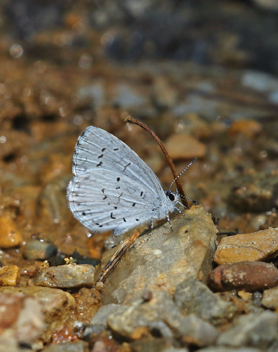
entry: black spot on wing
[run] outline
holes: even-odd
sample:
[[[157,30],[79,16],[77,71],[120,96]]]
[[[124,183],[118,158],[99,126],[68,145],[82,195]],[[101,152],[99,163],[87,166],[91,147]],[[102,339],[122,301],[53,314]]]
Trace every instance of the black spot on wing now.
[[[100,163],[96,165],[98,167],[102,165],[103,163],[101,161]]]

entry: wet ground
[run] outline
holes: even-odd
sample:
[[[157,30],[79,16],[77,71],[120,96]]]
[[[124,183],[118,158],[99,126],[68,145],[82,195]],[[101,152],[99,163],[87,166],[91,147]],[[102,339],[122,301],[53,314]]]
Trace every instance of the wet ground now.
[[[254,4],[234,2],[213,2],[213,11],[208,11],[206,4],[141,2],[117,2],[65,4],[6,1],[1,5],[0,70],[0,215],[1,281],[0,347],[7,351],[69,351],[71,347],[75,351],[233,351],[250,347],[249,351],[276,351],[278,346],[277,285],[278,216],[278,125],[277,30],[278,16],[274,8],[266,9]],[[100,127],[121,139],[135,151],[157,174],[166,190],[174,179],[160,148],[145,130],[124,121],[130,115],[147,124],[163,141],[179,172],[197,155],[197,160],[181,177],[186,196],[200,203],[173,220],[173,233],[167,223],[155,229],[150,240],[139,237],[135,247],[129,250],[103,284],[95,284],[101,268],[93,269],[102,261],[102,268],[116,249],[106,250],[110,233],[93,235],[72,216],[67,204],[66,189],[71,178],[72,156],[78,136],[89,125]],[[6,311],[12,312],[7,319]]]

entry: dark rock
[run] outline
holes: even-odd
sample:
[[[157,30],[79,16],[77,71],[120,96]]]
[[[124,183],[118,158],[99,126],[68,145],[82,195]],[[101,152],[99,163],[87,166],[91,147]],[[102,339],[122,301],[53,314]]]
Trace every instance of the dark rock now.
[[[179,285],[176,290],[174,295],[174,299],[182,314],[189,314],[193,313],[205,320],[213,324],[218,325],[222,323],[226,322],[232,319],[237,310],[237,308],[233,303],[227,302],[223,300],[217,295],[212,292],[208,287],[196,279],[192,279],[190,280],[186,280]]]
[[[39,240],[34,239],[30,241],[29,241],[24,248],[23,254],[26,259],[33,260],[44,260],[56,255],[57,251],[57,247],[54,244],[46,242]]]
[[[237,289],[238,290],[245,290],[251,292],[262,290],[276,286],[278,283],[278,269],[272,264],[261,262],[237,262],[239,263],[228,264],[224,264],[219,266],[211,272],[208,278],[208,286],[214,291],[225,291]]]

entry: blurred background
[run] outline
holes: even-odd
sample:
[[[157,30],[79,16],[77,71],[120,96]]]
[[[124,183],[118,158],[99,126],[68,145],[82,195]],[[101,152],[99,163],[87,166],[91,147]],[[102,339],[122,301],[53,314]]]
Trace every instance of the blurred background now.
[[[149,125],[164,142],[180,172],[195,155],[199,159],[182,177],[186,195],[202,204],[214,217],[220,232],[251,232],[271,226],[277,227],[278,163],[278,0],[221,1],[143,0],[83,0],[78,1],[2,0],[0,6],[0,247],[7,250],[0,255],[3,264],[22,260],[21,246],[33,237],[55,242],[60,252],[71,253],[75,250],[84,255],[99,259],[103,246],[95,244],[104,237],[93,236],[73,218],[67,207],[66,188],[71,176],[72,155],[78,135],[89,125],[98,126],[118,136],[140,155],[158,175],[167,189],[173,178],[161,152],[149,135],[138,127],[124,124],[124,120],[129,114]],[[13,233],[12,241],[7,234]]]

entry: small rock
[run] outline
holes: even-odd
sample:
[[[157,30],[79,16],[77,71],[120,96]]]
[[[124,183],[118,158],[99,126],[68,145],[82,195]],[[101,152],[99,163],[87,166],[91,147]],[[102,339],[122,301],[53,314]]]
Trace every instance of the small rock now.
[[[43,352],[87,352],[89,351],[87,342],[82,341],[74,341],[76,342],[64,343],[63,343],[52,345],[49,346],[44,349]]]
[[[278,176],[274,174],[272,175],[268,175],[263,173],[263,174],[253,176],[247,175],[237,179],[236,182],[237,185],[232,189],[230,194],[229,201],[237,211],[252,212],[262,212],[270,210],[278,205],[277,194],[278,180]]]
[[[49,219],[54,223],[58,223],[62,220],[68,220],[69,210],[68,212],[67,201],[64,196],[68,183],[71,177],[70,175],[62,175],[62,176],[54,178],[51,182],[47,183],[47,184],[41,191],[38,197],[37,204],[37,216]]]
[[[241,120],[233,122],[228,131],[231,137],[232,136],[240,134],[241,134],[248,138],[253,138],[259,134],[262,130],[262,125],[256,121],[252,120]]]
[[[188,352],[190,351],[186,348],[179,348],[169,347],[167,348],[162,350],[162,352]]]
[[[161,76],[158,76],[154,81],[153,86],[153,90],[154,100],[157,105],[162,108],[171,108],[175,106],[177,102],[178,98],[178,90],[173,87],[173,85],[169,84],[165,78]]]
[[[176,159],[192,159],[195,157],[201,158],[205,157],[206,153],[206,146],[193,137],[189,135],[180,133],[175,133],[177,134],[172,134],[170,138],[166,142],[165,146],[171,158]]]
[[[0,286],[14,286],[16,285],[18,280],[19,268],[15,265],[7,265],[9,266],[4,266],[0,268]]]
[[[56,255],[57,251],[57,247],[53,244],[39,240],[33,239],[27,243],[23,250],[23,254],[25,258],[25,259],[34,260],[45,260],[51,257]]]
[[[146,105],[147,101],[148,101],[146,97],[147,95],[143,92],[136,91],[136,89],[128,85],[124,84],[117,84],[114,88],[114,96],[113,103],[118,105],[123,108],[128,108]]]
[[[208,286],[214,291],[225,291],[237,289],[238,290],[245,290],[249,292],[253,292],[258,290],[262,290],[273,287],[278,285],[278,269],[274,267],[274,265],[262,262],[238,262],[240,263],[228,264],[224,264],[219,266],[211,272],[208,278]]]
[[[247,315],[242,315],[235,321],[234,325],[220,335],[217,341],[217,345],[223,345],[235,347],[247,346],[259,348],[264,349],[268,348],[270,344],[277,340],[278,318],[276,313],[266,311],[258,314],[250,313]]]
[[[194,314],[190,314],[182,319],[179,331],[181,334],[180,338],[185,342],[189,344],[193,344],[199,346],[206,346],[213,345],[216,341],[219,335],[219,331],[210,324],[201,319]]]
[[[4,293],[15,294],[20,294],[26,296],[30,296],[35,299],[39,301],[43,308],[45,327],[44,331],[40,335],[41,339],[45,342],[49,342],[52,337],[53,332],[61,329],[72,314],[75,305],[75,301],[73,297],[68,293],[61,290],[41,287],[0,287],[0,294]],[[28,312],[24,314],[28,315]]]
[[[262,352],[261,349],[254,348],[250,347],[246,347],[236,348],[221,346],[214,346],[212,347],[202,348],[197,351],[200,352]]]
[[[179,285],[178,286],[174,295],[174,299],[182,314],[186,315],[189,314],[194,313],[201,318],[213,324],[217,325],[228,321],[232,319],[237,310],[237,308],[233,303],[227,302],[223,300],[217,295],[210,291],[208,287],[196,279],[192,279],[190,280],[186,280]]]
[[[125,338],[136,340],[141,338],[155,327],[161,329],[160,333],[163,337],[163,332],[166,332],[166,335],[171,336],[168,330],[165,330],[165,324],[171,329],[173,334],[178,338],[182,338],[187,343],[193,343],[196,345],[201,346],[208,345],[215,342],[219,333],[213,326],[194,315],[183,317],[174,303],[167,293],[162,291],[155,291],[153,293],[153,297],[148,303],[141,299],[142,300],[136,302],[131,306],[122,306],[117,312],[110,315],[107,320],[108,326],[117,334]]]
[[[275,287],[268,290],[265,290],[263,294],[262,301],[262,305],[270,309],[277,309],[278,307],[278,287]]]
[[[271,91],[276,90],[278,89],[278,79],[275,77],[269,74],[260,71],[248,70],[242,75],[242,84],[247,87],[249,87],[256,90],[260,92],[267,92]],[[261,2],[266,2],[262,0],[261,0],[257,0]]]
[[[84,337],[86,340],[90,338],[91,335],[97,334],[97,335],[107,328],[107,320],[109,316],[110,315],[117,312],[119,310],[123,307],[122,305],[114,304],[109,304],[101,307],[99,309],[92,319],[90,323],[86,328],[84,332]]]
[[[172,296],[176,288],[183,280],[193,277],[198,277],[199,280],[206,282],[207,276],[211,269],[211,259],[215,247],[216,229],[211,218],[210,214],[204,211],[203,206],[193,206],[184,212],[186,216],[177,216],[171,220],[173,231],[170,230],[168,222],[153,229],[152,235],[148,240],[148,233],[144,236],[137,239],[136,246],[127,251],[118,264],[107,278],[102,291],[102,305],[113,303],[122,304],[129,304],[141,298],[142,294],[145,289],[153,291],[162,287],[166,291]],[[114,249],[107,251],[103,257],[102,266],[106,264],[110,259]]]
[[[245,261],[253,261],[260,260],[260,261],[268,259],[274,254],[278,251],[278,229],[268,228],[268,229],[252,233],[246,234],[239,234],[234,236],[222,238],[220,243],[217,248],[216,252],[214,256],[214,261],[219,264],[224,264],[240,262]]]
[[[35,341],[40,335],[44,327],[44,320],[42,312],[42,305],[37,301],[39,300],[29,297],[27,297],[19,293],[0,293],[0,322],[1,332],[5,331],[7,334],[7,329],[10,329],[13,337],[18,343],[30,343]]]
[[[75,288],[87,286],[92,286],[94,283],[94,278],[95,268],[91,265],[85,265],[87,264],[79,265],[70,264],[68,265],[64,265],[53,267],[45,267],[41,268],[36,276],[33,281],[36,286],[52,287],[59,288]]]
[[[22,235],[21,234],[17,229],[12,219],[7,215],[2,215],[0,218],[0,248],[9,248],[14,247],[20,245],[23,241]]]

